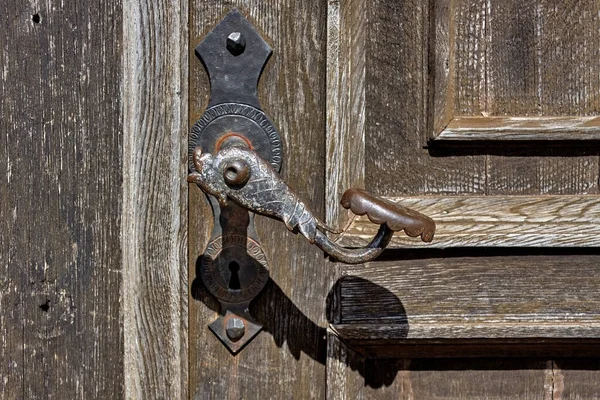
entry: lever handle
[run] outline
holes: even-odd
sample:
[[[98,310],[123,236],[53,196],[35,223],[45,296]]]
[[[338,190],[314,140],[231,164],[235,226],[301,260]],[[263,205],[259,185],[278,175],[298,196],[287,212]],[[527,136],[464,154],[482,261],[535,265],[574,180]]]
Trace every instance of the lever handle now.
[[[208,153],[203,153],[201,147],[196,147],[193,156],[194,171],[188,176],[188,181],[195,183],[206,193],[215,197],[223,207],[230,200],[249,211],[281,220],[290,231],[300,233],[328,254],[339,261],[350,264],[367,262],[378,256],[389,243],[394,232],[402,230],[411,237],[421,236],[422,240],[428,242],[432,240],[436,226],[432,219],[418,212],[374,196],[362,189],[355,188],[347,190],[343,195],[341,203],[343,207],[358,215],[366,215],[373,222],[381,225],[379,231],[368,246],[358,249],[343,248],[327,237],[324,231],[334,231],[317,218],[288,186],[274,169],[254,151],[246,147],[245,143],[240,141],[224,143],[215,156]]]

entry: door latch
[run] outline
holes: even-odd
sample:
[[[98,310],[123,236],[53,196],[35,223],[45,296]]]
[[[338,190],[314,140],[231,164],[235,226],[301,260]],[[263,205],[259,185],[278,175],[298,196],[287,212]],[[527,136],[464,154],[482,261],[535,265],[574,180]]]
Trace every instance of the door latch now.
[[[249,304],[266,285],[269,275],[268,264],[254,227],[254,215],[258,214],[281,220],[290,231],[301,234],[335,260],[346,263],[364,263],[377,257],[389,243],[394,232],[402,230],[411,237],[418,237],[427,242],[433,239],[436,224],[425,215],[374,196],[362,189],[355,188],[347,190],[342,197],[341,205],[357,215],[367,215],[371,222],[381,225],[378,232],[366,248],[354,249],[341,247],[327,236],[326,231],[337,232],[318,219],[279,176],[283,155],[282,139],[273,124],[261,109],[257,94],[257,85],[264,66],[272,53],[271,49],[239,11],[233,10],[208,34],[195,50],[208,72],[211,87],[209,104],[203,115],[192,128],[189,142],[188,181],[196,184],[204,191],[212,207],[215,223],[209,242],[200,262],[201,279],[208,291],[217,298],[221,306],[220,317],[208,326],[234,355],[259,333],[262,327],[248,312]]]

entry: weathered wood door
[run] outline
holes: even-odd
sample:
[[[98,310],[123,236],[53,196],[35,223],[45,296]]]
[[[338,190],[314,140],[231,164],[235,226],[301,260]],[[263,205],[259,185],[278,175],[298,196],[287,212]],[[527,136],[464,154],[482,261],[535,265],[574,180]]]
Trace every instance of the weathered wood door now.
[[[599,168],[600,48],[600,4],[594,0],[439,0],[219,1],[120,1],[83,5],[76,1],[15,1],[0,4],[0,397],[10,399],[75,398],[235,398],[587,399],[600,397],[600,224]],[[353,266],[329,262],[317,248],[288,232],[282,223],[259,217],[256,224],[271,270],[271,279],[250,310],[265,330],[234,357],[206,327],[217,317],[219,304],[206,292],[197,274],[197,262],[212,228],[212,214],[200,189],[187,185],[187,133],[208,102],[209,83],[193,49],[233,6],[240,9],[275,50],[260,81],[260,103],[284,136],[283,176],[315,213],[332,225],[347,228],[337,241],[349,246],[363,246],[374,229],[366,220],[348,215],[337,203],[345,188],[359,186],[430,215],[439,225],[432,245],[397,235],[388,251],[376,262]]]
[[[237,4],[270,41],[275,53],[261,80],[261,101],[287,141],[283,176],[329,224],[348,228],[337,240],[349,246],[365,246],[378,228],[365,218],[352,219],[339,205],[340,196],[347,187],[360,186],[432,216],[438,223],[438,234],[431,245],[397,234],[392,248],[377,261],[355,266],[329,263],[300,237],[292,237],[281,224],[261,218],[259,229],[272,270],[270,285],[252,309],[267,329],[235,358],[205,329],[218,307],[202,287],[193,285],[190,301],[190,396],[197,398],[409,398],[432,399],[495,398],[499,399],[596,398],[600,396],[599,350],[600,258],[597,251],[600,214],[598,149],[600,98],[599,40],[600,4],[594,0],[569,2],[469,0],[341,1]],[[195,279],[194,258],[207,242],[206,209],[199,189],[190,191],[190,279]],[[203,3],[192,6],[191,43],[195,43],[220,19],[230,4]],[[207,82],[200,63],[190,55],[190,122],[198,118],[206,102]]]

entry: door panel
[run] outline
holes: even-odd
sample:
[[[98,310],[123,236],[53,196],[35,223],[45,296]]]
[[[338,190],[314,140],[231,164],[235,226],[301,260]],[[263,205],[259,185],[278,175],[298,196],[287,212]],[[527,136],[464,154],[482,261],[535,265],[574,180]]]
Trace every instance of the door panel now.
[[[364,162],[363,178],[366,189],[434,217],[439,229],[431,245],[396,234],[391,244],[394,249],[373,262],[355,266],[340,265],[331,303],[330,336],[329,357],[328,383],[349,396],[436,398],[544,398],[563,395],[564,378],[572,379],[573,397],[596,390],[596,383],[585,383],[589,377],[596,376],[600,330],[595,277],[600,274],[596,235],[588,235],[600,221],[598,186],[599,172],[597,143],[577,144],[574,139],[595,138],[599,90],[594,55],[598,47],[587,48],[599,19],[595,2],[572,2],[555,6],[544,1],[512,2],[488,1],[377,1],[357,6],[366,21],[364,32],[364,147],[352,137],[352,128],[329,134],[329,153],[336,147],[355,149],[354,161]],[[375,231],[366,217],[340,219],[327,211],[331,221],[346,221],[349,228],[337,241],[348,246],[364,246]],[[452,144],[438,134],[452,134],[453,124],[461,126],[461,138]],[[369,385],[370,374],[392,376],[385,384]],[[431,385],[417,395],[418,379],[426,376]],[[349,86],[359,87],[362,81],[348,74]],[[355,2],[339,2],[338,9],[356,7]],[[557,357],[565,357],[565,372],[557,366]],[[512,117],[535,118],[536,126],[531,120],[518,122]],[[328,396],[344,398],[328,386]],[[332,159],[330,170],[344,169]],[[513,357],[536,357],[517,360]],[[436,361],[427,358],[449,358]]]
[[[550,360],[542,358],[502,358],[398,359],[365,359],[346,346],[334,335],[329,341],[328,376],[328,399],[447,399],[554,399],[599,399],[600,365],[597,359],[586,359]]]
[[[431,29],[433,58],[432,85],[435,89],[432,136],[436,140],[565,140],[598,139],[600,119],[598,117],[600,81],[597,74],[598,42],[596,32],[600,23],[597,3],[588,1],[570,1],[559,5],[546,1],[457,1],[435,0],[432,4],[434,24]]]

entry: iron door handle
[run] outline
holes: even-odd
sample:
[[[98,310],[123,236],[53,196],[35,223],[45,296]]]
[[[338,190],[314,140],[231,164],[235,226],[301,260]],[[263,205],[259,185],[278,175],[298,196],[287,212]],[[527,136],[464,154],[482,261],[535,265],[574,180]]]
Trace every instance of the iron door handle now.
[[[415,237],[420,236],[423,241],[431,242],[435,231],[435,223],[431,218],[411,209],[395,204],[375,196],[362,189],[354,188],[347,190],[342,197],[341,205],[357,215],[367,215],[369,220],[380,225],[379,231],[367,247],[357,249],[343,248],[329,238],[324,232],[337,232],[318,219],[280,177],[278,173],[243,141],[233,136],[222,141],[222,146],[214,157],[209,153],[203,153],[200,147],[196,148],[193,155],[194,171],[188,176],[188,181],[195,183],[207,194],[215,197],[223,207],[231,200],[246,210],[283,221],[289,231],[301,233],[309,242],[314,244],[338,261],[351,264],[367,262],[380,255],[390,241],[394,232],[403,230],[408,236]]]
[[[300,233],[336,260],[348,263],[359,263],[371,260],[379,255],[389,243],[394,231],[404,230],[409,236],[420,236],[425,241],[432,241],[435,225],[429,217],[374,196],[361,189],[349,189],[342,197],[342,206],[359,215],[367,215],[371,221],[380,225],[380,229],[368,246],[360,249],[352,249],[339,246],[326,235],[325,231],[333,231],[318,219],[278,175],[284,157],[282,140],[276,128],[261,108],[257,94],[257,84],[263,68],[273,51],[240,13],[233,10],[208,34],[196,49],[197,56],[202,60],[210,79],[210,101],[202,116],[194,125],[190,134],[188,167],[190,171],[188,181],[195,183],[206,193],[212,208],[215,223],[204,254],[199,258],[200,276],[205,287],[221,304],[220,316],[208,326],[234,355],[255,337],[263,327],[249,313],[249,304],[263,289],[269,278],[268,263],[254,226],[254,214],[261,214],[283,221],[289,230]]]

